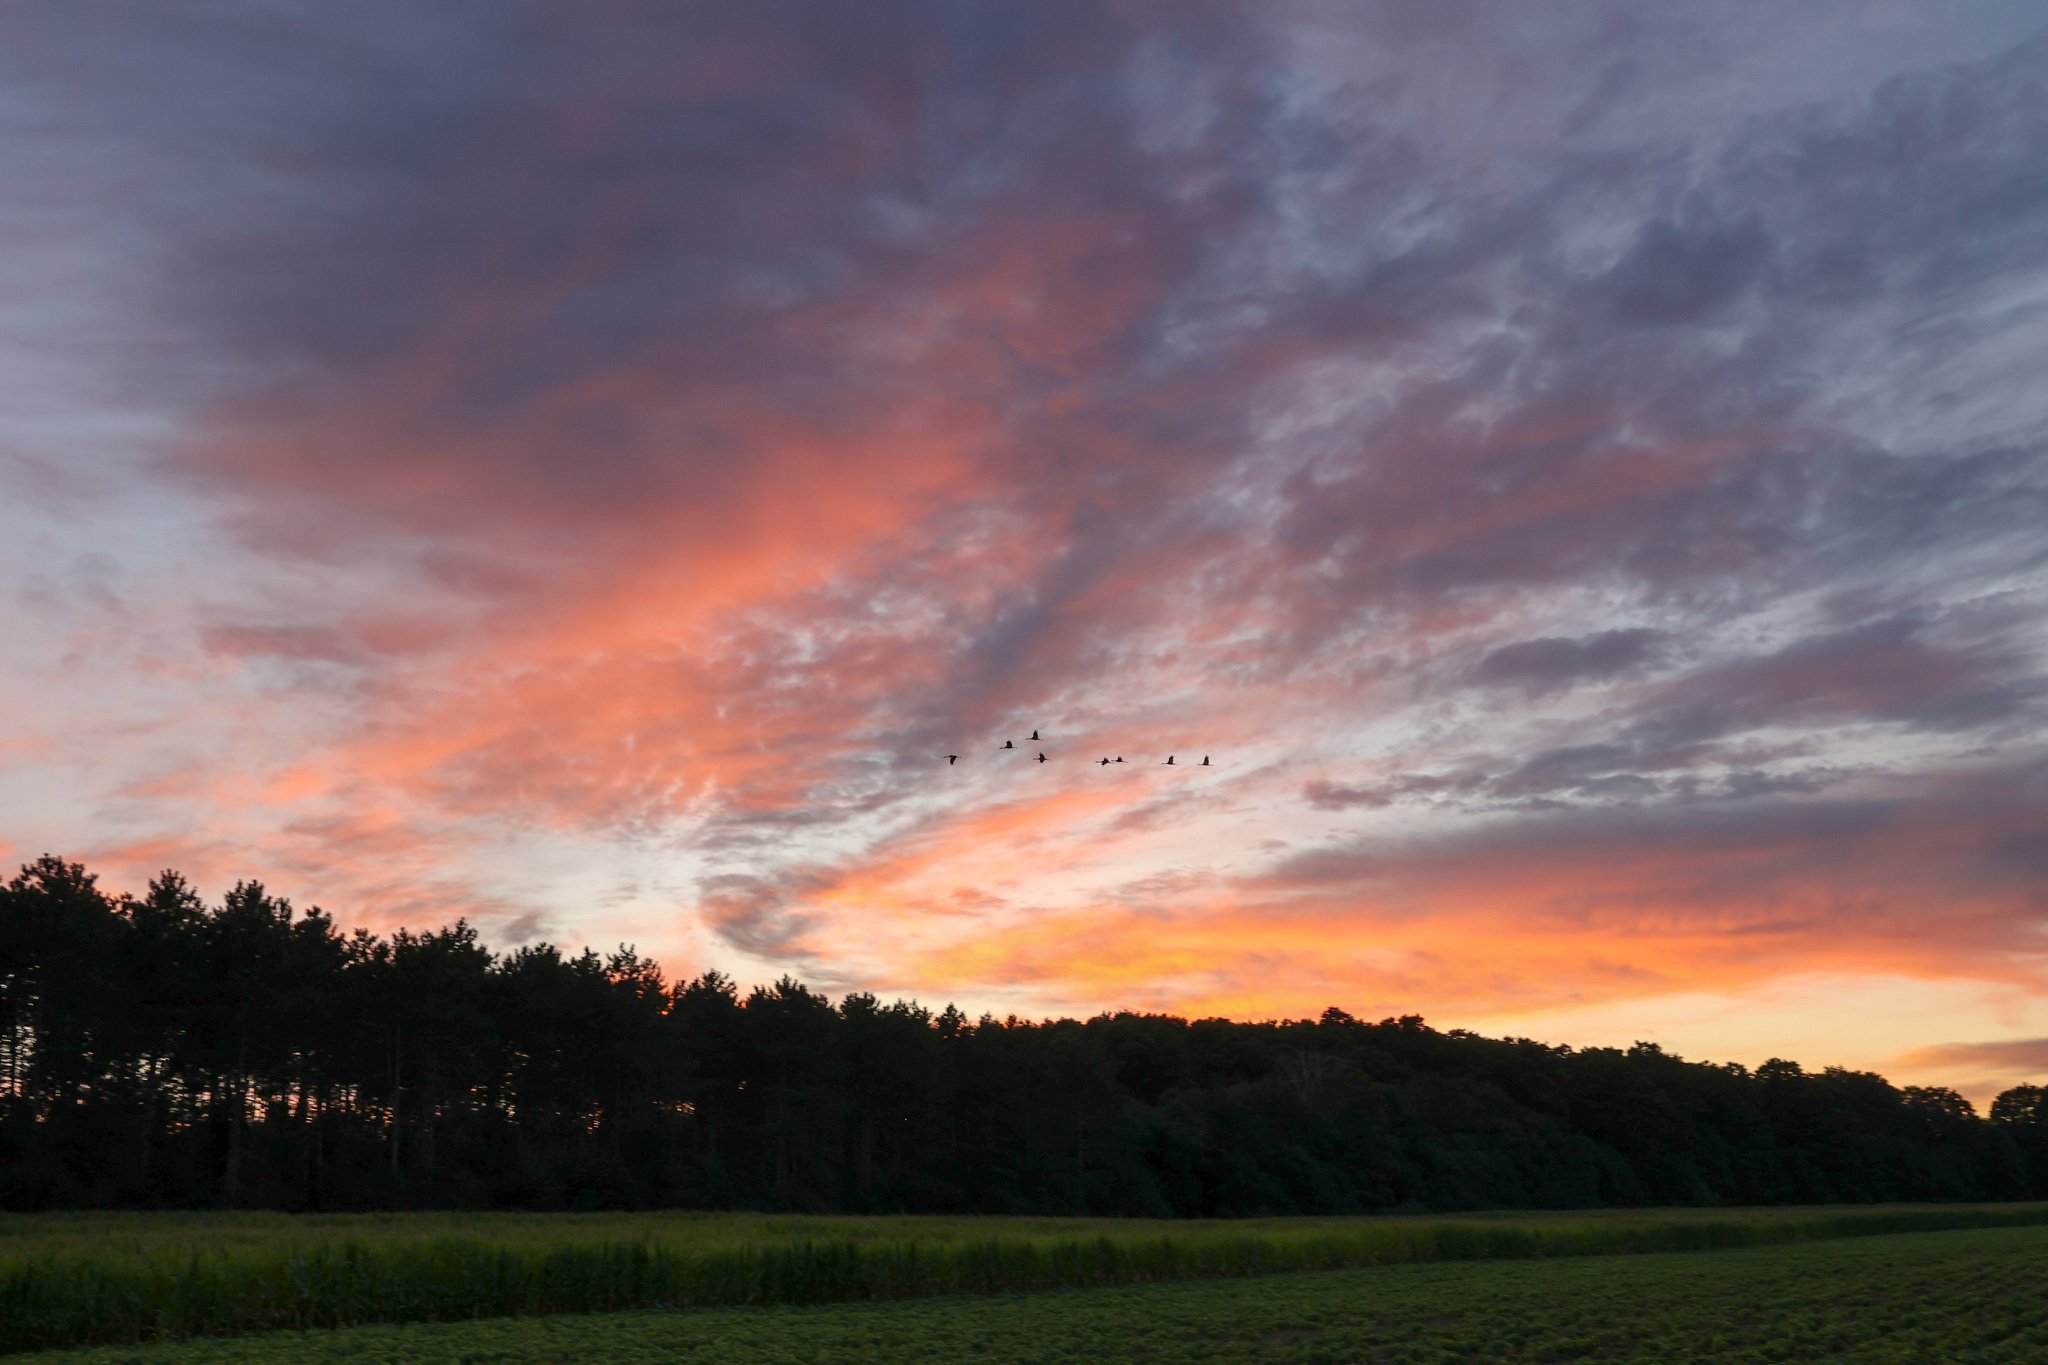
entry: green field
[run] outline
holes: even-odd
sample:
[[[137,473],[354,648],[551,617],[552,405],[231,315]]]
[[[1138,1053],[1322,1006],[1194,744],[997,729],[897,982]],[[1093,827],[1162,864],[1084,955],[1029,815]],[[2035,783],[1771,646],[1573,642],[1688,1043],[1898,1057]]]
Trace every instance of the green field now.
[[[516,1362],[572,1361],[959,1362],[1107,1365],[1111,1362],[1349,1362],[1764,1361],[2033,1362],[2048,1359],[2048,1227],[1902,1234],[1727,1251],[1392,1266],[1197,1283],[1157,1284],[898,1303],[656,1312],[360,1327],[336,1331],[53,1353],[28,1359],[173,1365],[199,1361]]]
[[[2048,1205],[1631,1211],[1178,1223],[1064,1219],[784,1217],[740,1214],[558,1215],[49,1215],[0,1218],[0,1349],[13,1351],[297,1329],[640,1309],[818,1304],[1240,1277],[1343,1267],[1745,1248],[1914,1231],[2048,1224]]]

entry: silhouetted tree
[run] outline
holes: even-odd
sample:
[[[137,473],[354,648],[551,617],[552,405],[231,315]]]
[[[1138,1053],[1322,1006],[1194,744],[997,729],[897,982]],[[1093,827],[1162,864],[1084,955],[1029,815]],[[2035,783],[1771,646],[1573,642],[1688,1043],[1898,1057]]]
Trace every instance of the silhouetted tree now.
[[[1313,1020],[1244,1023],[1122,1012],[1081,1020],[997,1020],[854,992],[835,1003],[792,977],[744,993],[717,971],[675,984],[632,948],[570,956],[546,943],[494,954],[466,921],[428,932],[340,933],[331,919],[242,881],[211,907],[174,871],[158,875],[141,898],[108,897],[81,865],[44,856],[0,887],[0,1204],[10,1207],[732,1207],[1204,1216],[1504,1207],[2023,1198],[2048,1196],[2048,1087],[2010,1088],[1980,1118],[1957,1092],[1775,1059],[1755,1069],[1688,1062],[1650,1043],[1585,1050],[1433,1029],[1413,1013],[1368,1022],[1334,1006]]]

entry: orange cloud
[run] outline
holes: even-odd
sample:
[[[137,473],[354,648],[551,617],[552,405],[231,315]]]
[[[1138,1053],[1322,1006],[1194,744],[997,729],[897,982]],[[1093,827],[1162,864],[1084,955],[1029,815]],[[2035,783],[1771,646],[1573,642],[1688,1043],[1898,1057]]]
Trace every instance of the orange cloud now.
[[[349,42],[305,42],[305,98],[256,85],[187,105],[229,63],[156,33],[132,115],[170,139],[51,163],[106,176],[110,221],[157,224],[132,368],[95,384],[163,395],[142,468],[89,486],[150,504],[132,524],[64,533],[139,557],[119,593],[105,564],[66,564],[0,504],[0,544],[32,560],[33,668],[1,698],[0,793],[30,839],[60,839],[128,882],[173,863],[213,886],[246,875],[378,926],[475,914],[506,930],[656,940],[686,961],[1055,1009],[1133,1006],[1236,1013],[1533,1011],[1845,970],[2039,987],[2044,904],[2039,452],[2015,439],[2031,393],[1990,366],[1984,398],[1850,301],[1880,299],[2025,353],[2010,310],[1962,316],[1966,295],[2024,273],[2003,236],[1938,214],[1971,199],[1939,174],[2018,184],[2041,159],[2024,112],[2038,63],[2011,56],[1924,77],[1970,94],[1944,129],[1986,121],[1971,156],[1899,160],[1892,112],[1837,107],[1821,125],[1747,108],[1689,154],[1622,136],[1643,110],[1545,103],[1572,79],[1503,86],[1483,137],[1437,102],[1471,74],[1409,31],[1212,6],[1029,8],[999,23],[921,8],[801,6],[777,18],[608,13],[418,43],[336,17]],[[358,50],[402,73],[403,98],[366,102],[316,54]],[[1787,178],[1769,169],[1840,156],[1841,176]],[[993,749],[1039,728],[1050,762]]]

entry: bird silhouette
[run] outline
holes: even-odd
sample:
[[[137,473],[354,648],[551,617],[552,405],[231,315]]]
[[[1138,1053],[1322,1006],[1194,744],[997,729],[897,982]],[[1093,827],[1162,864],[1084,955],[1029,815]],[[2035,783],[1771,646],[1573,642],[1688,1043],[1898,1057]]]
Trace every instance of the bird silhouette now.
[[[1006,740],[1001,747],[1006,750],[1014,749],[1014,744],[1012,741]]]
[[[1112,761],[1106,756],[1099,760],[1100,765],[1107,765]]]
[[[1209,756],[1204,755],[1199,766],[1211,766]]]
[[[1119,764],[1126,762],[1121,756],[1117,756],[1114,761]]]
[[[1174,765],[1174,756],[1170,755],[1163,765],[1170,766]]]
[[[1041,738],[1038,732],[1035,728],[1029,738],[1032,741],[1037,741]]]
[[[958,755],[949,754],[947,756],[950,767],[957,762]]]
[[[1046,756],[1043,752],[1038,753],[1036,761],[1042,763],[1048,760]]]

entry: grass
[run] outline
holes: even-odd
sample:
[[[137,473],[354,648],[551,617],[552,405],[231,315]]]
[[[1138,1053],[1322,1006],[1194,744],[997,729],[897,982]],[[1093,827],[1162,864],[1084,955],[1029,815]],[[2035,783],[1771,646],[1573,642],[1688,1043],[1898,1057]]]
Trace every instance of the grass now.
[[[1336,1267],[1743,1248],[1915,1230],[2048,1224],[2048,1205],[2034,1205],[1647,1211],[1175,1223],[1098,1220],[934,1218],[783,1218],[761,1215],[378,1215],[320,1219],[258,1214],[34,1216],[0,1219],[0,1351],[369,1324],[667,1308],[810,1304],[1237,1277]]]
[[[34,1360],[169,1365],[201,1361],[407,1362],[706,1361],[804,1363],[875,1360],[980,1362],[984,1365],[1107,1365],[1111,1362],[1375,1362],[1381,1365],[1433,1365],[1437,1362],[1680,1361],[2031,1362],[2048,1359],[2048,1227],[1906,1234],[1703,1253],[1403,1265],[1208,1283],[1159,1284],[899,1303],[661,1312],[362,1327],[342,1331],[63,1352]]]

